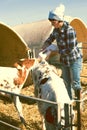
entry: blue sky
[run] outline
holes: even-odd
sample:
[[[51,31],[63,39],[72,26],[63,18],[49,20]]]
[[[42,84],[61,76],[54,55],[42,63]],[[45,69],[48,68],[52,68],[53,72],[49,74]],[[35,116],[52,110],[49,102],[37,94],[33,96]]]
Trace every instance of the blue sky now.
[[[37,21],[45,19],[47,19],[49,11],[53,9],[59,5],[60,4],[64,4],[65,6],[65,15],[68,15],[74,17],[78,17],[82,19],[85,23],[86,25],[87,23],[87,0],[0,0],[0,21],[5,23],[6,24],[13,26],[23,23],[28,23]]]

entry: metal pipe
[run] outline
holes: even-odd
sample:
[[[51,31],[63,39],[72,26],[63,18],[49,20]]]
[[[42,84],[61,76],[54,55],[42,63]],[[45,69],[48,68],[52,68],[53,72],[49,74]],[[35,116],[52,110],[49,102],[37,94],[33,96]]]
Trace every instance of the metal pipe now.
[[[0,92],[6,93],[12,95],[16,96],[23,97],[27,99],[35,100],[36,101],[43,102],[55,105],[57,105],[57,102],[50,101],[38,98],[29,96],[24,95],[20,94],[18,94],[11,92],[3,90],[0,90]]]
[[[17,130],[21,130],[21,129],[10,124],[0,120],[0,123],[10,127]]]

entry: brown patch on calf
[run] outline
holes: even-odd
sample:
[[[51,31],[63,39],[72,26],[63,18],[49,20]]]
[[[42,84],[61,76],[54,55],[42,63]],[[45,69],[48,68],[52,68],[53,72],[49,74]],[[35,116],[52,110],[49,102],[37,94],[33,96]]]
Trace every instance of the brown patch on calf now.
[[[23,69],[19,69],[18,72],[18,78],[15,78],[14,80],[14,84],[17,85],[21,85],[24,81],[26,77],[26,71],[27,71],[24,67],[24,71]]]
[[[17,85],[21,85],[24,81],[26,77],[27,71],[27,69],[31,68],[34,64],[35,60],[36,59],[24,59],[20,60],[17,64],[16,62],[14,65],[18,70],[18,77],[14,79],[14,84]]]
[[[47,82],[48,78],[45,78],[41,80],[40,85],[43,84],[45,84]]]
[[[56,124],[57,122],[57,110],[53,107],[51,106],[47,108],[45,116],[46,121],[52,124]]]

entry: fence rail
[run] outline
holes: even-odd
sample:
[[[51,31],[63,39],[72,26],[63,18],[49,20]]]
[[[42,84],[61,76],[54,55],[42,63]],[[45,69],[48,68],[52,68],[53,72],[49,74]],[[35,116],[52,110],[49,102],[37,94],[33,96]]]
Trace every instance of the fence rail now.
[[[0,92],[1,92],[12,95],[22,97],[26,99],[30,99],[36,101],[43,102],[55,105],[57,105],[57,102],[54,102],[42,99],[30,96],[22,95],[24,94],[19,94],[7,91],[3,90],[0,90]]]
[[[13,129],[17,130],[21,130],[21,129],[10,124],[0,120],[0,124],[6,125],[7,126]]]

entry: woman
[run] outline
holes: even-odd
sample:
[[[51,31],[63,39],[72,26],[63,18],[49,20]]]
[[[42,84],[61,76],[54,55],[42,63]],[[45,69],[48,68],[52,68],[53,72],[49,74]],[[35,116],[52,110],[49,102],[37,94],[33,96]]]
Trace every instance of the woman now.
[[[43,46],[42,49],[44,49],[48,46],[55,40],[56,40],[58,47],[59,51],[57,53],[61,54],[60,55],[60,61],[62,65],[62,73],[63,78],[67,84],[67,89],[70,97],[72,100],[72,91],[71,87],[72,88],[76,91],[75,92],[79,91],[80,93],[81,87],[80,78],[80,74],[82,66],[82,55],[78,47],[77,48],[78,43],[75,30],[74,29],[72,26],[70,26],[68,22],[64,21],[64,15],[63,13],[59,13],[54,10],[55,11],[50,11],[49,14],[48,18],[52,25],[53,26],[54,26],[53,32],[50,34],[49,38],[45,41]],[[61,85],[60,87],[62,87]]]

